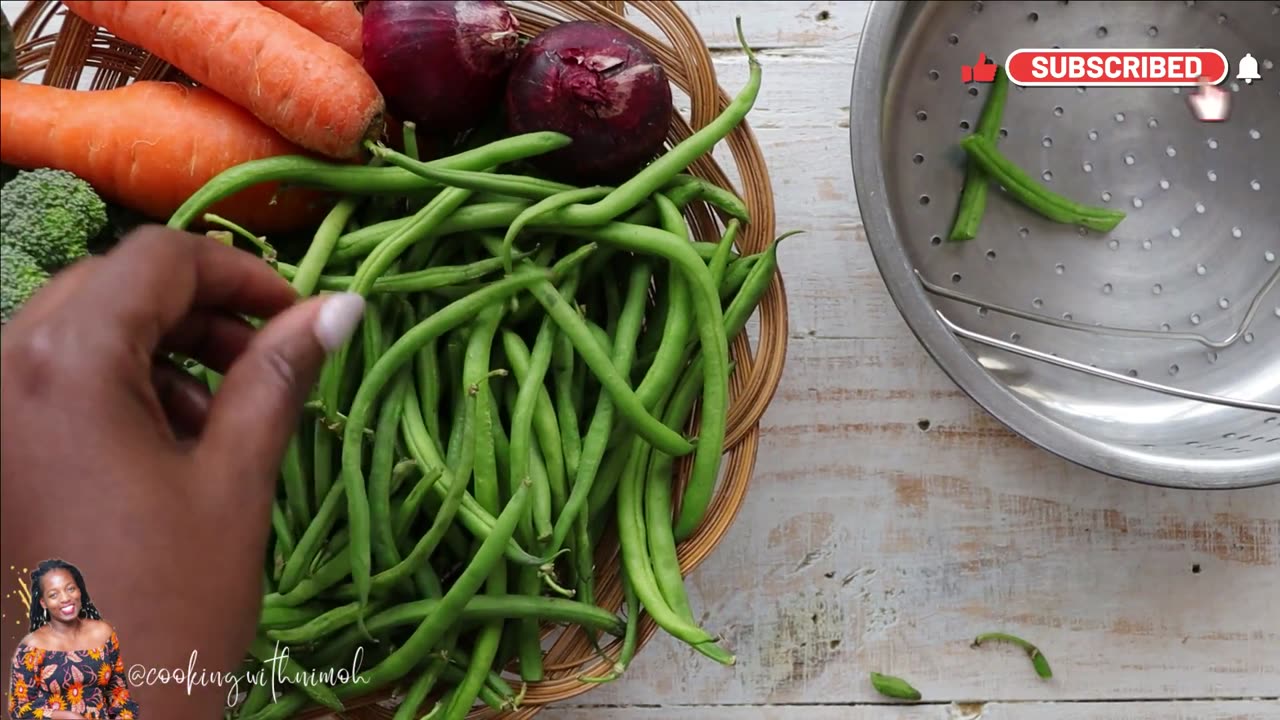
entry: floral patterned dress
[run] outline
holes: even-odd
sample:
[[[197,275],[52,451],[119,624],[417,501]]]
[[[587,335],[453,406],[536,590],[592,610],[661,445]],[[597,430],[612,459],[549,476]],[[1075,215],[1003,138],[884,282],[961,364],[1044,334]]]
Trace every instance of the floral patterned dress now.
[[[53,710],[71,711],[96,720],[136,720],[138,713],[137,703],[132,699],[116,634],[113,632],[108,642],[97,648],[75,651],[56,651],[19,644],[14,657],[8,708],[9,716],[15,719],[47,718]]]

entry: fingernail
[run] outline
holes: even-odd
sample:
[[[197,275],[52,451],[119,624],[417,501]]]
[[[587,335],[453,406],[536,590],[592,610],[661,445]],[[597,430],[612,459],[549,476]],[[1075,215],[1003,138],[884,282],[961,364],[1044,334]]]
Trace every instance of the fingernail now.
[[[362,318],[366,302],[361,294],[355,293],[336,293],[325,300],[314,322],[314,332],[318,340],[328,353],[332,353],[343,345],[351,336]]]

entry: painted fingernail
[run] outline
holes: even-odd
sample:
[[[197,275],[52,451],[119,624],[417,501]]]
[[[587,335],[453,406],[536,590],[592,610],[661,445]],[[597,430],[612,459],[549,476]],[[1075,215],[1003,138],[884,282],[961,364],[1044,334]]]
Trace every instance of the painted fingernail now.
[[[343,345],[351,336],[362,318],[365,306],[365,301],[362,295],[355,293],[336,293],[327,298],[317,314],[314,324],[314,332],[318,340],[327,352],[332,353]]]

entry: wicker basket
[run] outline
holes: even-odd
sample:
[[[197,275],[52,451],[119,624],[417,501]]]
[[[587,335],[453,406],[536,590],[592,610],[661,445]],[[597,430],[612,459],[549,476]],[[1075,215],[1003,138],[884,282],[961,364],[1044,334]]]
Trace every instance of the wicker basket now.
[[[678,548],[682,571],[686,576],[709,556],[729,528],[743,502],[756,459],[760,419],[777,389],[785,360],[788,326],[784,285],[778,275],[760,302],[754,346],[743,332],[730,347],[735,369],[731,382],[731,401],[725,445],[727,454],[717,492],[703,525]],[[610,23],[632,32],[656,54],[677,90],[689,98],[690,116],[676,118],[668,143],[678,142],[713,119],[729,103],[730,95],[718,84],[710,53],[693,24],[676,3],[659,0],[623,2],[511,2],[526,37],[562,21],[584,19]],[[14,23],[20,79],[68,88],[105,89],[123,85],[134,79],[192,82],[164,61],[76,17],[54,0],[30,1]],[[580,629],[547,625],[546,680],[527,686],[522,708],[499,714],[480,706],[468,717],[511,720],[534,717],[544,706],[582,694],[599,685],[576,679],[606,674],[620,650],[619,641],[604,648],[604,659],[595,652]],[[752,219],[738,236],[737,249],[748,254],[764,250],[776,234],[772,188],[760,147],[746,122],[726,138],[741,184],[735,189],[746,202]],[[619,613],[623,604],[616,537],[605,537],[597,554],[599,605]],[[348,701],[348,720],[382,720],[392,718],[396,702],[388,690]],[[709,205],[694,202],[685,212],[698,240],[718,241],[725,221]],[[705,155],[689,171],[725,187],[733,187],[723,169]],[[644,15],[665,37],[657,37],[626,18],[628,10]],[[640,644],[644,644],[658,628],[646,615],[640,619]],[[316,720],[334,717],[321,707],[300,713],[294,720]],[[688,476],[688,458],[678,464],[678,483],[682,486]]]

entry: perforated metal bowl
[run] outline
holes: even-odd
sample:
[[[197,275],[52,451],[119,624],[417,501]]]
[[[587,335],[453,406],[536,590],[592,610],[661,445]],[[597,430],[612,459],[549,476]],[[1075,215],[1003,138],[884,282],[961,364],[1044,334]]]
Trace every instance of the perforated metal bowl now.
[[[863,33],[853,80],[850,127],[854,175],[861,213],[877,264],[895,303],[928,352],[969,395],[1011,429],[1055,454],[1105,474],[1160,485],[1193,488],[1231,488],[1280,482],[1280,244],[1280,15],[1280,2],[873,2]],[[1190,112],[1185,91],[1166,88],[1010,88],[999,148],[1020,166],[1069,197],[1125,210],[1129,215],[1113,232],[1099,233],[1046,221],[993,187],[977,239],[959,244],[946,241],[963,184],[965,156],[956,143],[970,132],[986,100],[987,85],[964,85],[959,69],[983,53],[1000,62],[1018,47],[1216,48],[1230,61],[1231,117],[1226,123],[1199,123]],[[1248,52],[1258,60],[1262,80],[1248,85],[1234,81],[1238,60]]]

